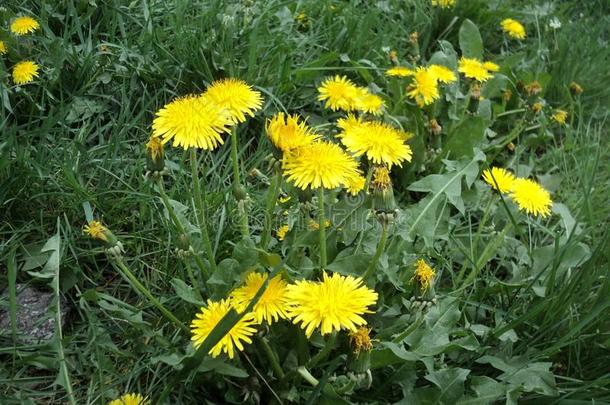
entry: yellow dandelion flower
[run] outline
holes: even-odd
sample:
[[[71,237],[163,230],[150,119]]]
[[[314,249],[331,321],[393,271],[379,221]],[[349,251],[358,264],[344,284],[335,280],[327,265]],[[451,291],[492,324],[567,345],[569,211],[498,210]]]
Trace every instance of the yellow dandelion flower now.
[[[415,264],[416,269],[412,281],[413,279],[417,280],[421,287],[423,292],[427,291],[432,285],[436,274],[434,270],[422,259],[419,259]]]
[[[500,70],[500,66],[497,64],[493,62],[489,61],[485,61],[484,63],[483,61],[483,68],[485,69],[489,72],[497,72]]]
[[[490,168],[483,171],[483,180],[487,183],[494,189],[502,193],[507,193],[510,191],[513,184],[516,178],[511,172],[503,168],[495,167]]]
[[[232,308],[230,300],[223,300],[217,301],[207,300],[207,307],[201,307],[200,312],[196,314],[196,318],[191,323],[192,341],[195,348],[199,347],[221,320]],[[223,352],[228,354],[229,358],[233,358],[235,354],[235,348],[242,352],[244,348],[242,341],[246,343],[252,343],[251,336],[256,334],[254,314],[248,313],[241,318],[233,327],[209,352],[212,357],[216,357]]]
[[[284,197],[279,197],[278,202],[279,200],[279,203],[283,204],[291,200],[291,196],[288,196]]]
[[[248,84],[240,79],[230,78],[214,81],[208,88],[204,94],[208,99],[220,106],[228,110],[231,120],[235,123],[240,123],[246,120],[246,115],[253,117],[255,111],[261,109],[263,100],[260,92],[255,90]]]
[[[366,122],[352,119],[348,117],[348,119],[340,123],[340,126],[348,128],[338,135],[346,149],[357,156],[364,155],[375,164],[387,164],[390,168],[395,164],[402,167],[403,161],[411,162],[412,157],[412,152],[410,146],[405,143],[409,139],[410,134],[403,132],[384,123],[373,121]]]
[[[415,73],[415,71],[407,67],[401,66],[394,66],[386,71],[385,73],[387,76],[396,77],[404,77],[413,76]]]
[[[550,215],[550,209],[552,205],[552,201],[549,192],[536,182],[532,180],[523,178],[518,178],[513,182],[509,196],[517,203],[519,209],[535,216],[540,215],[543,217]]]
[[[446,84],[454,82],[458,79],[455,74],[451,69],[441,65],[430,65],[427,69],[436,79],[438,81]]]
[[[151,401],[147,398],[138,393],[128,393],[123,395],[119,398],[112,401],[107,404],[109,405],[149,405]]]
[[[276,234],[277,238],[279,241],[283,241],[285,238],[285,237],[289,231],[289,226],[287,225],[282,225],[277,229]]]
[[[431,0],[432,6],[436,7],[445,8],[450,8],[454,6],[456,0]]]
[[[162,137],[163,145],[173,139],[172,146],[186,149],[193,147],[212,151],[224,142],[220,134],[230,132],[229,126],[233,123],[226,109],[211,101],[206,96],[189,95],[175,100],[167,104],[157,112],[152,127],[154,137]]]
[[[101,241],[108,242],[108,230],[101,222],[96,220],[88,221],[88,224],[83,227],[83,232],[93,239],[99,240]]]
[[[507,18],[509,19],[504,19],[501,23],[502,30],[510,37],[517,39],[524,39],[526,36],[526,32],[524,26],[519,22],[513,19]]]
[[[319,223],[317,220],[311,219],[310,219],[308,223],[308,229],[313,231],[314,230],[319,230]],[[325,219],[324,225],[326,230],[328,228],[332,225],[332,223],[330,220],[326,219]]]
[[[39,76],[39,66],[33,61],[26,60],[17,63],[13,68],[13,80],[17,85],[21,85],[29,83]]]
[[[537,114],[538,113],[543,109],[544,105],[542,102],[537,102],[533,104],[531,108],[533,112]]]
[[[162,141],[157,137],[151,136],[149,140],[146,144],[146,149],[148,154],[154,162],[164,157],[164,147]]]
[[[468,58],[462,57],[459,62],[458,71],[464,74],[465,77],[469,78],[474,79],[480,82],[484,82],[493,77],[489,72],[484,66],[482,62],[475,58]]]
[[[374,312],[367,308],[377,302],[379,294],[363,285],[363,279],[350,276],[344,276],[334,273],[330,276],[325,272],[322,281],[317,282],[302,280],[288,286],[288,313],[294,324],[302,323],[300,328],[305,329],[306,336],[310,338],[315,329],[319,328],[322,335],[343,329],[356,331],[358,326],[368,324],[362,315]]]
[[[298,116],[294,115],[285,115],[282,111],[268,121],[266,131],[269,138],[274,145],[283,152],[288,152],[299,147],[309,144],[321,137],[316,134],[303,122],[299,122]]]
[[[366,112],[377,116],[382,114],[384,105],[384,101],[380,96],[372,94],[366,89],[362,87],[361,94],[356,102],[356,109],[360,111]]]
[[[348,184],[351,178],[359,173],[358,164],[355,160],[336,144],[323,141],[318,141],[300,148],[293,153],[284,156],[282,163],[282,167],[288,181],[294,183],[296,187],[303,189],[309,188],[316,189],[322,187],[328,189],[333,189]]]
[[[386,167],[382,166],[378,166],[374,169],[371,185],[374,189],[381,190],[385,190],[391,188],[392,184],[390,176],[390,171]]]
[[[23,16],[15,19],[12,23],[10,27],[11,32],[16,35],[22,36],[33,32],[40,27],[39,23],[31,17],[27,16]]]
[[[437,78],[433,73],[422,67],[419,67],[414,76],[413,83],[407,88],[409,97],[415,100],[420,108],[433,103],[440,97]]]
[[[340,109],[346,111],[352,111],[357,109],[357,105],[358,99],[361,93],[359,88],[355,85],[347,77],[338,75],[332,78],[327,78],[318,89],[319,95],[317,100],[325,102],[325,107],[335,111]]]
[[[0,55],[2,55],[6,54],[8,50],[7,49],[5,42],[0,40]]]
[[[354,353],[359,354],[363,350],[367,351],[371,351],[373,347],[372,341],[370,337],[370,333],[372,329],[365,326],[360,326],[357,330],[349,332],[349,339],[354,348]]]
[[[287,318],[286,309],[287,300],[286,293],[287,284],[282,278],[279,274],[269,281],[266,289],[252,309],[255,321],[260,325],[265,321],[270,324],[281,319]],[[268,277],[268,274],[263,274],[252,272],[246,276],[244,285],[234,290],[231,294],[231,298],[236,309],[240,312],[244,311]]]
[[[560,124],[565,124],[568,116],[568,114],[565,110],[557,109],[551,117],[553,120]]]
[[[356,196],[359,192],[363,190],[366,182],[366,179],[361,175],[357,175],[350,178],[350,179],[346,185],[347,190],[352,196]]]

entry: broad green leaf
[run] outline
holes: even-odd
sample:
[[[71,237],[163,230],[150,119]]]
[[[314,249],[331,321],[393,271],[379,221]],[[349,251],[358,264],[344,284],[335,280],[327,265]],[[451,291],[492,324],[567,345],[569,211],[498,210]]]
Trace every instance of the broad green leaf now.
[[[448,135],[448,139],[444,146],[444,151],[449,154],[452,158],[458,158],[464,156],[471,157],[474,155],[473,148],[481,148],[485,137],[485,131],[487,128],[487,120],[482,117],[469,116],[455,126]]]
[[[483,59],[483,42],[478,28],[471,20],[467,19],[462,24],[459,31],[459,40],[460,48],[464,57]]]
[[[470,388],[476,393],[476,397],[470,397],[462,399],[457,403],[460,405],[486,405],[491,404],[504,395],[506,391],[506,386],[502,383],[498,382],[491,378],[486,376],[473,376],[470,380]]]
[[[425,378],[435,384],[440,390],[440,394],[434,403],[447,404],[453,403],[462,397],[464,393],[464,383],[471,370],[459,368],[450,368],[448,369],[443,369],[432,372],[425,376]]]
[[[192,287],[186,284],[183,280],[176,278],[171,280],[172,286],[177,295],[183,300],[194,305],[201,306],[205,304],[202,301],[198,299]]]

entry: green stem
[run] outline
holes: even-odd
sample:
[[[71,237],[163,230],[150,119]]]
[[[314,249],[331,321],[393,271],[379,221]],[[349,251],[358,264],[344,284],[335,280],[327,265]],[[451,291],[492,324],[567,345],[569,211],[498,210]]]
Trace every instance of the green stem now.
[[[271,365],[275,372],[278,379],[282,379],[286,376],[280,365],[276,355],[265,338],[261,336],[260,341],[264,351],[271,364]]]
[[[246,205],[245,207],[246,201],[242,195],[241,196],[243,187],[241,182],[239,166],[237,127],[233,126],[231,133],[231,153],[233,172],[233,185],[234,193],[237,192],[237,196],[238,222],[242,236],[247,239],[250,236],[249,231],[248,215]]]
[[[238,156],[238,144],[237,129],[234,125],[231,132],[231,153],[233,172],[234,182],[234,186],[238,186],[241,185]]]
[[[185,260],[184,262],[187,272],[187,274],[192,285],[196,296],[199,300],[203,300],[203,299],[199,290],[197,287],[198,284],[188,260]]]
[[[319,233],[320,255],[320,267],[322,271],[327,266],[326,235],[325,216],[324,193],[324,188],[320,187],[318,190],[318,213]]]
[[[266,250],[271,236],[271,231],[274,215],[273,217],[273,212],[276,205],[282,179],[280,170],[276,170],[275,176],[273,177],[272,182],[268,191],[265,213],[264,224],[263,231],[261,239],[261,249]]]
[[[134,275],[119,257],[114,262],[119,269],[121,273],[137,291],[141,294],[165,316],[169,320],[185,332],[190,333],[189,328],[179,320],[166,308],[155,298],[152,294]]]
[[[367,269],[362,277],[362,279],[366,282],[367,279],[370,278],[376,268],[378,262],[381,255],[385,249],[386,244],[388,236],[388,224],[384,221],[382,224],[382,234],[377,247],[375,254]]]
[[[213,274],[216,270],[216,264],[214,254],[207,230],[207,223],[200,185],[198,162],[195,148],[190,148],[190,160],[192,179],[194,191],[194,197],[196,208],[199,212],[199,223],[201,235],[211,269]]]
[[[325,360],[332,350],[334,348],[337,336],[337,332],[333,331],[330,336],[327,340],[324,347],[308,362],[307,367],[311,368],[315,367],[319,362]]]
[[[311,375],[308,370],[303,366],[301,366],[297,368],[297,372],[311,385],[315,387],[319,383],[317,379]]]

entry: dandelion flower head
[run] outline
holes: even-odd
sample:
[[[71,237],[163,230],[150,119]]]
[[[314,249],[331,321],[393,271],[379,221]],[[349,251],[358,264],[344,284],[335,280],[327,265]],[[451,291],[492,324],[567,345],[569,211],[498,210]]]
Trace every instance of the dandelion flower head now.
[[[451,69],[441,65],[432,64],[427,69],[436,79],[439,82],[446,84],[454,82],[458,79],[455,74]]]
[[[432,285],[436,274],[434,270],[422,259],[419,259],[415,264],[416,269],[413,278],[418,281],[423,291],[427,291]]]
[[[510,37],[517,39],[524,39],[526,36],[526,32],[524,26],[519,22],[513,19],[507,18],[509,19],[504,19],[501,23],[502,30]]]
[[[513,182],[510,194],[510,197],[515,201],[519,208],[519,209],[535,216],[539,215],[546,218],[551,213],[550,209],[552,205],[552,201],[549,192],[536,182],[532,180],[523,178],[518,178]]]
[[[39,76],[39,66],[34,62],[29,60],[25,60],[17,63],[13,68],[13,81],[18,85],[28,84],[28,83],[32,82],[35,78]]]
[[[503,168],[495,167],[490,168],[483,171],[483,180],[487,183],[494,189],[502,193],[507,193],[510,191],[513,184],[515,180],[515,176],[509,171]]]
[[[285,310],[287,302],[286,295],[287,284],[282,278],[280,274],[269,281],[265,290],[253,308],[252,311],[256,323],[261,324],[265,321],[269,324],[287,317]],[[241,312],[245,310],[260,288],[267,279],[269,275],[255,272],[251,272],[246,277],[244,285],[234,290],[231,294],[231,298],[236,309]]]
[[[349,338],[350,342],[354,348],[354,353],[359,354],[363,350],[367,351],[371,351],[373,347],[372,341],[370,337],[370,333],[372,329],[365,326],[360,326],[357,330],[349,332]]]
[[[302,280],[288,286],[288,295],[289,303],[288,312],[294,324],[301,324],[301,328],[305,330],[306,337],[310,337],[318,327],[322,335],[343,329],[356,332],[358,326],[366,325],[366,321],[361,315],[374,312],[368,308],[377,302],[379,294],[363,285],[362,279],[349,276],[343,276],[336,273],[329,275],[324,272],[322,281],[314,281]]]
[[[357,110],[369,113],[373,115],[380,115],[383,111],[384,103],[383,99],[379,96],[371,93],[365,88],[361,88],[359,93],[361,93],[356,102],[356,106]]]
[[[96,220],[88,221],[88,224],[83,227],[83,233],[84,233],[93,239],[100,240],[105,242],[109,241],[107,235],[108,230],[101,222]]]
[[[349,179],[348,183],[346,184],[346,188],[349,193],[353,196],[356,196],[359,192],[363,190],[366,182],[366,180],[362,175],[358,174]]]
[[[445,8],[450,8],[454,6],[456,1],[457,0],[431,0],[432,6],[436,7]]]
[[[419,107],[422,107],[434,103],[440,96],[438,85],[438,81],[436,75],[424,67],[419,67],[416,71],[411,85],[407,88],[409,97],[415,100]]]
[[[459,72],[463,73],[465,77],[470,78],[476,80],[480,82],[484,82],[491,78],[492,76],[488,70],[484,66],[482,62],[475,58],[470,58],[462,57],[459,62],[458,68]]]
[[[201,307],[200,312],[196,314],[196,318],[191,323],[192,341],[195,348],[198,348],[222,319],[232,308],[230,300],[223,300],[217,301],[207,300],[207,307]],[[233,358],[235,354],[235,349],[243,352],[244,346],[242,341],[246,343],[252,343],[251,336],[255,334],[256,330],[254,327],[256,323],[253,314],[250,313],[243,316],[233,327],[215,346],[210,349],[209,354],[213,357],[217,357],[223,352],[228,354],[229,358]]]
[[[151,402],[145,397],[138,393],[128,393],[123,395],[119,398],[112,401],[107,404],[109,405],[147,405]]]
[[[307,145],[320,138],[320,136],[316,134],[307,126],[305,122],[299,122],[298,116],[294,115],[285,115],[282,111],[268,121],[266,131],[269,138],[276,147],[285,153],[302,146]]]
[[[232,122],[239,123],[246,121],[246,115],[254,116],[254,112],[261,109],[263,100],[260,92],[255,90],[243,80],[232,78],[228,78],[220,80],[214,81],[208,88],[204,94],[208,99],[220,106],[228,110]]]
[[[361,90],[345,76],[340,76],[336,76],[331,78],[327,78],[318,89],[319,95],[317,100],[325,102],[325,107],[334,111],[338,110],[351,111],[356,110],[358,106],[358,100],[361,94]]]
[[[297,187],[303,189],[309,188],[316,189],[322,187],[328,189],[333,189],[348,184],[351,178],[359,173],[358,164],[355,160],[336,144],[324,141],[318,141],[297,149],[295,152],[284,156],[282,163],[282,167],[287,179]]]
[[[396,77],[406,77],[411,76],[415,74],[415,71],[407,67],[401,66],[394,66],[386,71],[385,73],[387,76]]]
[[[208,150],[212,150],[223,144],[222,133],[229,132],[229,127],[232,123],[230,116],[226,110],[203,95],[189,95],[177,99],[167,104],[157,112],[153,124],[153,136],[162,138],[163,145],[172,139],[172,146],[187,149],[193,147]]]
[[[12,33],[19,36],[26,35],[35,31],[40,27],[39,23],[33,18],[28,16],[23,16],[15,19],[11,24],[10,29]]]
[[[568,114],[565,110],[557,109],[551,117],[553,120],[560,124],[565,124],[568,116]]]
[[[0,40],[0,55],[3,55],[7,53],[7,48],[5,42]]]

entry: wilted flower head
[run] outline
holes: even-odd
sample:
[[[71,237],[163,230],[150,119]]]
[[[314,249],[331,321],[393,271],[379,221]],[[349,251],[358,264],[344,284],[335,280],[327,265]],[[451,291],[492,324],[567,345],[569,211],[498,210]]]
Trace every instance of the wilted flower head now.
[[[524,86],[525,90],[528,95],[533,96],[537,95],[542,92],[542,87],[540,83],[538,81],[534,81]]]
[[[220,80],[214,81],[208,88],[204,94],[211,101],[228,111],[231,121],[235,123],[240,123],[246,121],[246,115],[254,116],[254,112],[261,108],[263,99],[260,92],[255,90],[243,80],[232,78],[227,78]]]
[[[581,85],[574,81],[570,83],[570,92],[571,90],[572,94],[577,95],[581,94],[583,91],[583,89]]]
[[[421,287],[424,292],[428,290],[432,285],[436,274],[432,268],[422,259],[419,259],[415,264],[416,269],[414,274],[413,279],[417,280]]]
[[[357,330],[349,332],[349,339],[354,349],[354,354],[359,354],[361,350],[367,351],[371,351],[373,347],[372,341],[370,337],[370,333],[372,329],[365,326],[360,326]]]
[[[28,16],[23,16],[15,19],[11,24],[10,29],[12,33],[19,36],[28,34],[33,32],[40,27],[39,23],[33,18]]]

